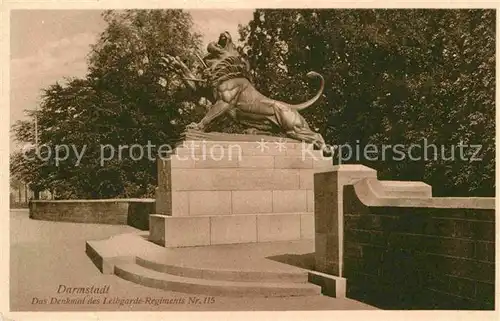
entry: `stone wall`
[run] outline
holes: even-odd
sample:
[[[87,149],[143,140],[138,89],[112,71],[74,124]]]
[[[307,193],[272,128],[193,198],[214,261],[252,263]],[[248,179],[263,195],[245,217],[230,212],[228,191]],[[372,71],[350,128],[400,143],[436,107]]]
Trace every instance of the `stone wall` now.
[[[321,171],[329,170],[333,167],[331,158],[322,157],[320,152],[311,150],[298,143],[283,143],[283,147],[277,146],[272,142],[266,142],[266,147],[261,150],[256,142],[231,142],[218,141],[214,142],[187,142],[176,149],[170,159],[157,159],[158,185],[156,193],[156,213],[169,216],[183,216],[284,213],[312,212],[313,202],[313,173]]]
[[[397,184],[378,181],[374,178],[363,178],[341,186],[334,194],[330,188],[319,185],[315,186],[315,192],[324,195],[320,202],[325,204],[325,199],[332,201],[342,193],[341,218],[337,220],[339,211],[323,210],[321,218],[330,217],[330,223],[323,221],[323,225],[336,232],[325,242],[316,240],[316,260],[318,269],[333,275],[341,276],[347,280],[347,296],[386,309],[494,309],[495,249],[495,219],[494,198],[434,198],[430,195],[425,195],[425,186],[417,183],[400,184],[401,195],[397,195],[398,191]],[[319,174],[318,182],[329,178],[335,180],[339,173],[331,172]],[[342,244],[342,255],[339,254],[339,244]],[[316,205],[321,213],[321,206],[317,201]]]
[[[107,199],[103,200],[53,200],[49,201],[43,200],[34,200],[30,202],[29,209],[29,217],[32,219],[67,222],[86,223],[129,225],[144,230],[149,229],[149,215],[154,212],[155,201],[152,199]]]

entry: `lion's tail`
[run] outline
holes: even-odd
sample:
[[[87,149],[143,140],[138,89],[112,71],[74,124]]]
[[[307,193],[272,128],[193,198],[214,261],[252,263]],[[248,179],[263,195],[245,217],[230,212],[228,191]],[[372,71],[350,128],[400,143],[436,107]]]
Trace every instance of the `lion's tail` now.
[[[320,78],[321,83],[320,88],[314,97],[313,97],[307,101],[302,103],[293,105],[291,103],[290,106],[291,108],[299,111],[304,109],[310,106],[318,100],[322,94],[324,89],[324,79],[322,75],[316,72],[312,71],[311,71],[307,73],[307,77],[311,78],[315,77]]]

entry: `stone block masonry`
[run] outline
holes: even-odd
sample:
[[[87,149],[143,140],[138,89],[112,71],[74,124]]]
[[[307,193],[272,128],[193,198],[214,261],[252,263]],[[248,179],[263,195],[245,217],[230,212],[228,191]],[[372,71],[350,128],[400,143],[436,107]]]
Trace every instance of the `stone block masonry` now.
[[[416,182],[389,182],[378,181],[374,178],[363,178],[334,191],[326,185],[315,185],[315,193],[325,196],[316,199],[316,257],[317,268],[326,273],[347,278],[347,296],[386,309],[494,309],[495,288],[495,217],[494,198],[433,198],[425,184]],[[336,180],[339,172],[317,174],[317,181]],[[336,211],[326,209],[329,203],[339,204],[342,208]],[[340,194],[343,200],[341,204],[337,200]],[[342,255],[338,254],[340,249],[342,243]]]
[[[207,216],[177,217],[154,214],[150,216],[150,228],[149,241],[167,247],[182,247],[224,244],[250,243],[310,239],[314,237],[313,215],[312,213],[272,213],[270,214],[211,215]]]
[[[312,179],[314,173],[333,168],[332,160],[322,156],[319,151],[314,151],[305,145],[288,141],[280,145],[273,142],[266,142],[266,147],[260,148],[259,142],[185,142],[184,146],[178,147],[169,159],[158,159],[158,186],[156,200],[156,214],[150,222],[161,220],[168,226],[176,226],[177,228],[155,228],[149,239],[155,242],[169,247],[295,240],[314,237],[313,211],[314,199]],[[202,225],[207,237],[193,240],[183,236],[190,229],[187,225],[187,221]],[[182,218],[192,218],[191,222]]]

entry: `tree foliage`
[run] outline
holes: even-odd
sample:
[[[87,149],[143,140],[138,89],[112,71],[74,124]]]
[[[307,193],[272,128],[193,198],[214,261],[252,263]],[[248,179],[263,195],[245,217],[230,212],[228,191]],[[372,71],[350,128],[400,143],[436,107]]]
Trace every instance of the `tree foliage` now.
[[[426,161],[423,149],[413,148],[412,155],[420,161],[407,159],[395,161],[389,151],[385,159],[371,160],[362,154],[347,161],[366,164],[377,169],[382,179],[423,180],[432,185],[435,195],[494,195],[495,80],[495,10],[332,10],[314,9],[310,10],[256,10],[252,22],[240,28],[241,39],[245,44],[242,49],[249,57],[258,89],[269,96],[287,101],[302,101],[313,94],[315,84],[307,83],[305,75],[310,69],[319,72],[325,77],[327,84],[322,100],[302,113],[323,134],[328,143],[337,145],[348,144],[361,150],[368,144],[383,145],[410,144],[437,144],[439,155],[433,154],[434,149],[429,147]],[[460,160],[456,146],[461,144],[482,145],[481,161]],[[442,159],[440,146],[445,146],[446,159],[451,155],[451,150],[455,145],[455,160]],[[472,153],[473,149],[465,149],[466,153]]]
[[[258,89],[267,96],[289,102],[301,102],[314,94],[318,84],[309,82],[305,76],[311,70],[320,72],[328,83],[319,102],[302,112],[311,125],[323,134],[328,143],[363,148],[367,145],[423,144],[423,138],[430,144],[446,147],[446,157],[458,143],[482,145],[481,161],[447,160],[433,155],[428,159],[395,161],[389,151],[385,159],[371,160],[361,153],[350,159],[349,163],[362,163],[377,169],[382,179],[422,180],[432,185],[435,195],[494,195],[495,63],[495,10],[355,10],[256,10],[250,24],[240,27],[240,36],[245,45],[238,49],[248,57]],[[129,149],[125,149],[121,159],[116,156],[100,166],[101,145],[119,146],[172,144],[189,122],[201,120],[204,111],[187,102],[198,98],[185,91],[178,76],[161,66],[161,57],[167,54],[184,58],[188,66],[197,67],[194,52],[199,50],[201,36],[193,32],[191,16],[182,10],[126,10],[105,12],[104,16],[107,26],[88,56],[89,72],[83,79],[68,79],[45,88],[38,112],[30,111],[28,120],[15,123],[13,130],[19,142],[30,143],[25,158],[20,151],[11,155],[11,172],[31,184],[34,190],[51,189],[60,198],[92,198],[151,196],[156,182],[156,166],[146,156],[134,161],[130,158]],[[34,115],[38,123],[38,145],[54,146],[64,144],[76,146],[78,153],[86,146],[81,161],[72,150],[67,160],[56,164],[54,157],[44,161],[35,156]],[[221,119],[229,132],[239,127]],[[423,156],[424,150],[413,149],[413,157]],[[47,149],[42,148],[39,155],[47,156]]]
[[[139,159],[137,148],[130,158],[130,148],[122,150],[122,158],[118,157],[118,147],[137,144],[145,147],[148,143],[154,146],[173,143],[187,123],[192,122],[199,112],[190,104],[181,103],[187,100],[179,79],[160,64],[162,56],[166,53],[186,57],[193,57],[200,44],[200,36],[192,31],[192,21],[189,14],[180,10],[128,10],[124,11],[107,11],[103,16],[108,25],[88,56],[89,71],[85,79],[69,79],[62,83],[53,84],[44,90],[37,115],[39,148],[45,144],[51,147],[53,152],[56,145],[75,145],[79,153],[85,148],[81,162],[72,150],[68,159],[57,164],[53,156],[45,162],[35,155],[34,112],[30,113],[30,120],[17,122],[13,129],[19,141],[33,144],[27,150],[28,160],[20,151],[11,156],[11,172],[23,176],[35,190],[46,189],[56,190],[58,198],[88,198],[133,197],[152,194],[156,183],[155,163],[146,156]],[[100,146],[110,145],[116,150],[114,158],[100,165],[101,151],[110,152],[110,148],[106,149]],[[48,148],[40,148],[41,159],[46,159]]]

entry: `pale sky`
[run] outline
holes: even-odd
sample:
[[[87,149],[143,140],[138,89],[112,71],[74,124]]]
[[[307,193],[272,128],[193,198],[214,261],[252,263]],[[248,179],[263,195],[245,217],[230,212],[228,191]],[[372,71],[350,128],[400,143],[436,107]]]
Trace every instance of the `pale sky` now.
[[[95,10],[14,10],[11,14],[11,59],[10,124],[25,117],[23,110],[35,108],[42,89],[66,77],[83,77],[87,70],[86,57],[89,52],[91,44],[95,43],[100,32],[104,31],[105,23],[101,17],[101,11]],[[219,34],[226,30],[232,34],[234,40],[238,40],[237,24],[247,24],[252,18],[253,10],[249,9],[241,10],[212,10],[188,10],[192,15],[196,28],[204,37],[205,44],[218,38]],[[15,147],[11,138],[11,150]]]

